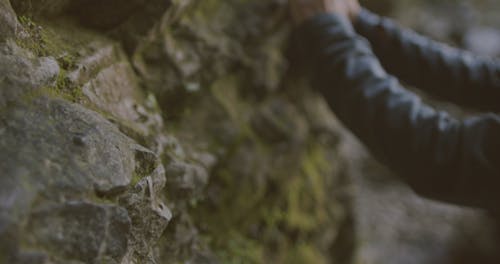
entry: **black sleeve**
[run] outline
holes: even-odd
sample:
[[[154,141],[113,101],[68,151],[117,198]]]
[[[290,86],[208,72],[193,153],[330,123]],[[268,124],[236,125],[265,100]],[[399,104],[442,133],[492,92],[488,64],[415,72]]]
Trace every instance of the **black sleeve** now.
[[[373,47],[374,52],[380,60],[385,69],[396,76],[404,82],[417,87],[434,96],[465,106],[487,111],[500,112],[500,61],[492,59],[480,58],[469,53],[428,39],[410,30],[403,29],[389,19],[382,18],[366,10],[362,10],[355,24],[356,31],[369,40]]]
[[[405,180],[420,194],[428,197],[458,204],[492,209],[500,199],[500,118],[492,114],[487,114],[464,120],[454,119],[444,112],[438,112],[421,102],[418,96],[402,88],[396,79],[388,75],[372,52],[368,42],[356,34],[349,21],[339,16],[324,14],[308,21],[295,31],[292,40],[292,50],[295,54],[295,58],[308,58],[301,61],[304,67],[310,69],[312,85],[325,96],[331,108],[345,125],[368,147],[374,156],[387,165]]]

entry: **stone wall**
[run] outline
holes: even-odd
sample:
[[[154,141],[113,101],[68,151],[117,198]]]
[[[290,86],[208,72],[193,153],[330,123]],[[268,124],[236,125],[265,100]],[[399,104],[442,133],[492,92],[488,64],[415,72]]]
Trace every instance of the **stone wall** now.
[[[320,97],[301,89],[283,89],[287,64],[283,54],[288,32],[285,3],[281,1],[112,1],[48,1],[2,0],[0,66],[1,78],[0,177],[0,249],[1,263],[259,263],[272,261],[279,263],[330,263],[335,259],[349,260],[352,250],[352,223],[347,189],[348,185],[337,150],[336,123]]]
[[[480,236],[478,249],[471,256],[490,256],[495,241],[488,218],[477,212],[443,208],[430,202],[422,202],[403,187],[385,188],[365,181],[390,174],[368,156],[336,120],[322,99],[290,72],[284,54],[290,29],[285,0],[248,1],[244,0],[86,0],[0,0],[0,263],[368,263],[409,263],[407,259],[426,260],[418,263],[442,263],[443,256],[454,256],[455,242],[469,239],[456,230]],[[395,193],[407,203],[392,207],[388,193]],[[447,231],[443,237],[428,231],[438,222]],[[372,228],[385,222],[390,218],[396,229]],[[393,7],[374,2],[373,7],[387,13]],[[431,221],[419,224],[426,212],[431,212]],[[439,237],[437,244],[426,245],[425,240]],[[416,220],[416,229],[400,223]],[[400,248],[409,249],[394,257]],[[401,218],[402,210],[411,216]]]

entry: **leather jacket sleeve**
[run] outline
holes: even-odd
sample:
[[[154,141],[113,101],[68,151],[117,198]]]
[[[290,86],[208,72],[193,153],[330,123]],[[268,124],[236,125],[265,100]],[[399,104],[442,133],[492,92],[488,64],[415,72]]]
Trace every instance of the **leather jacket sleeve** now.
[[[460,50],[428,39],[410,30],[401,28],[395,23],[388,19],[380,17],[367,10],[362,10],[355,24],[356,31],[369,40],[375,53],[386,70],[407,84],[418,87],[428,93],[445,100],[476,109],[485,111],[500,112],[500,61],[486,58],[480,58],[466,51]]]
[[[384,69],[373,52],[368,41],[357,34],[349,21],[344,17],[328,14],[321,14],[303,23],[292,35],[292,60],[300,60],[301,67],[308,70],[311,80],[311,84],[323,94],[334,112],[345,125],[365,144],[375,157],[401,176],[416,192],[428,197],[458,204],[492,209],[500,199],[500,118],[492,114],[486,114],[463,120],[456,119],[443,112],[437,111],[422,102],[418,96],[402,88],[397,79],[389,75]],[[432,84],[435,89],[450,91],[456,82],[454,73],[449,73],[449,83]],[[439,84],[447,85],[447,88],[438,88]]]

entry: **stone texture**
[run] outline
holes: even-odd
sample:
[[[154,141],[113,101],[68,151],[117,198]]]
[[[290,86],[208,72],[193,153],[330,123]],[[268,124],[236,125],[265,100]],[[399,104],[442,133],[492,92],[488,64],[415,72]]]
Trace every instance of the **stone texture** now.
[[[78,62],[79,68],[67,74],[74,84],[81,85],[82,94],[86,101],[88,106],[98,109],[111,115],[121,126],[124,130],[128,130],[131,136],[142,137],[142,140],[152,140],[151,137],[163,128],[163,122],[161,117],[157,112],[157,106],[154,97],[149,97],[140,89],[138,80],[135,76],[132,68],[124,56],[122,52],[115,43],[111,41],[98,46],[97,52],[83,55]],[[94,73],[88,73],[88,69],[94,69]]]
[[[15,35],[19,26],[16,15],[15,14],[10,4],[9,0],[1,0],[0,3],[0,42],[2,42],[9,38],[11,38],[15,37]]]
[[[152,246],[161,236],[168,223],[172,218],[172,212],[165,206],[161,200],[157,198],[161,193],[165,184],[165,174],[162,167],[161,167],[152,172],[151,176],[144,178],[128,193],[120,197],[119,204],[126,208],[133,224],[131,232],[131,238],[129,251],[127,257],[127,261],[133,262],[135,261],[153,263],[155,262],[157,252],[155,252]]]
[[[172,0],[131,0],[127,1],[113,0],[55,0],[44,1],[34,0],[11,0],[12,5],[18,14],[20,15],[43,19],[64,16],[71,16],[81,24],[88,27],[111,34],[115,38],[120,40],[124,46],[126,51],[131,53],[139,43],[145,39],[152,27],[160,21],[167,10],[172,4]]]
[[[11,42],[0,45],[0,76],[0,85],[2,89],[0,91],[0,109],[4,109],[8,105],[30,97],[34,94],[36,94],[38,90],[55,82],[60,69],[56,61],[52,58],[47,57],[37,58],[27,51],[21,49]]]
[[[37,1],[27,0],[10,0],[12,5],[18,14],[23,14],[21,15],[27,14],[35,16],[40,16],[44,15],[49,16],[53,16],[58,15],[65,11],[69,5],[74,1],[70,0],[54,0],[56,1],[48,0]]]
[[[29,102],[29,106],[18,106],[3,112],[0,120],[2,124],[0,145],[2,150],[0,168],[2,172],[1,183],[1,224],[3,232],[19,231],[13,236],[24,245],[42,245],[49,259],[79,260],[86,263],[93,262],[121,263],[127,251],[135,252],[136,248],[128,246],[130,233],[152,229],[160,233],[170,218],[163,210],[169,210],[164,207],[156,213],[162,224],[158,227],[130,223],[134,208],[150,208],[144,205],[129,205],[124,207],[85,202],[102,197],[113,197],[127,192],[133,177],[152,175],[160,180],[155,181],[155,188],[163,188],[165,177],[162,166],[155,162],[155,154],[139,146],[132,140],[121,133],[116,127],[96,113],[64,101],[41,97]],[[156,191],[145,197],[141,196],[136,200],[155,201],[150,207],[156,209],[161,202]],[[150,156],[153,163],[144,162],[146,156]],[[23,219],[30,219],[25,228]],[[27,233],[20,232],[27,227]]]
[[[87,263],[96,262],[120,263],[126,252],[128,245],[127,241],[130,234],[131,221],[126,210],[120,207],[99,205],[81,202],[68,202],[62,205],[39,208],[32,212],[31,221],[28,223],[27,230],[30,234],[29,244],[41,245],[46,250],[52,252],[52,257],[70,260],[77,260]]]
[[[417,198],[369,157],[343,130],[322,99],[305,87],[299,76],[291,76],[283,53],[289,29],[285,0],[250,1],[234,0],[161,0],[101,1],[65,0],[49,1],[15,0],[0,0],[0,186],[0,263],[347,263],[495,263],[496,229],[490,218],[476,211],[450,207]],[[401,4],[389,0],[370,4],[379,11],[388,12]],[[455,28],[441,19],[437,28],[447,30]],[[415,16],[402,17],[405,23],[416,25]]]
[[[26,172],[33,178],[38,171],[41,176],[37,176],[37,180],[43,184],[46,181],[58,188],[73,188],[77,191],[93,188],[99,191],[106,192],[125,187],[130,182],[134,168],[134,153],[132,149],[133,142],[121,133],[108,122],[97,115],[76,105],[72,105],[61,101],[46,99],[41,99],[31,103],[33,108],[14,108],[3,114],[4,122],[2,144],[5,150],[2,154],[4,163],[2,169],[14,179],[22,176],[15,171]],[[7,146],[20,146],[16,149],[12,149]],[[53,177],[51,181],[42,177]],[[18,166],[25,163],[23,167]]]
[[[257,97],[278,89],[285,63],[279,51],[285,40],[286,27],[273,28],[279,14],[279,1],[255,4],[236,1],[224,2],[174,2],[174,10],[165,14],[160,7],[145,9],[138,8],[141,1],[132,1],[110,11],[112,1],[87,5],[78,12],[72,10],[79,2],[58,1],[48,5],[31,1],[13,1],[16,12],[30,18],[23,18],[24,34],[19,43],[34,54],[20,49],[28,61],[47,55],[57,68],[51,78],[34,80],[27,91],[15,98],[19,102],[5,112],[6,125],[18,120],[19,126],[5,126],[5,146],[12,146],[13,133],[25,131],[26,137],[19,137],[19,148],[27,150],[22,156],[29,158],[25,186],[18,181],[11,184],[21,192],[2,190],[5,200],[25,205],[15,220],[12,207],[5,214],[5,235],[19,242],[2,248],[14,261],[121,263],[168,263],[177,262],[214,263],[220,261],[245,261],[248,257],[264,259],[269,245],[277,243],[282,247],[295,247],[290,241],[294,232],[305,232],[318,238],[296,250],[304,260],[312,250],[313,258],[328,259],[328,253],[346,219],[342,211],[346,204],[339,201],[337,195],[327,196],[321,185],[323,174],[328,189],[337,182],[336,169],[322,161],[322,147],[309,142],[308,121],[286,96],[269,100],[253,109],[244,94],[250,95],[251,86],[258,87]],[[268,237],[253,256],[246,257],[230,246],[235,239],[246,245],[260,235]],[[236,221],[267,199],[276,201],[260,210],[243,226]],[[202,238],[221,232],[219,220],[224,218],[230,231],[210,244]],[[294,181],[275,194],[272,189],[282,179],[289,177],[285,168],[292,168]],[[265,41],[255,49],[247,49],[243,41],[252,37]],[[301,197],[287,194],[294,190],[315,194],[306,203],[300,202]],[[15,155],[3,164],[10,170],[23,169]],[[287,248],[281,248],[274,258],[290,259]],[[333,198],[333,208],[324,214],[327,197]],[[155,22],[159,23],[142,43],[140,39]],[[227,75],[238,63],[244,66],[238,73]],[[110,30],[114,40],[92,30],[102,31]],[[30,138],[39,138],[41,147],[31,145]],[[245,27],[235,27],[233,21],[241,18]],[[273,242],[272,233],[278,233],[284,240]],[[316,220],[329,232],[313,228]],[[34,180],[31,168],[38,169],[40,177]],[[255,18],[250,10],[261,10],[263,15]],[[130,58],[131,48],[133,42],[140,44]],[[94,30],[84,29],[72,20],[79,21]],[[7,171],[10,178],[24,173]],[[171,115],[177,120],[174,129],[164,126],[172,126]],[[17,148],[9,147],[12,151],[3,154],[21,153]],[[246,201],[254,188],[258,195]],[[61,17],[49,22],[44,19],[56,15]],[[225,180],[228,185],[226,192],[220,192]],[[263,19],[266,14],[274,19],[270,23]],[[162,114],[154,97],[160,98]],[[84,10],[97,10],[86,17]],[[221,241],[228,241],[223,247],[215,246]],[[24,74],[18,82],[30,80]],[[162,196],[169,198],[166,206],[162,201]],[[310,243],[321,246],[321,250],[314,249]],[[245,85],[246,77],[255,81]],[[272,145],[268,150],[260,142]],[[34,94],[25,100],[23,94]],[[127,34],[117,37],[119,31]],[[28,67],[27,74],[35,71]],[[321,201],[317,207],[313,201]],[[33,92],[40,87],[40,93]]]

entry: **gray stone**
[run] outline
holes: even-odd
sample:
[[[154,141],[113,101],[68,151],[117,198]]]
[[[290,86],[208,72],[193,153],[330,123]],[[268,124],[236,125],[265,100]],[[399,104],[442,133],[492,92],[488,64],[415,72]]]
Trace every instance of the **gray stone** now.
[[[135,76],[134,71],[120,45],[114,40],[95,34],[89,33],[79,41],[73,52],[75,56],[72,67],[65,69],[68,82],[81,91],[81,104],[106,114],[124,133],[158,152],[160,144],[154,136],[161,133],[163,128],[163,121],[158,112],[158,107],[154,95],[145,93],[140,87],[139,79]],[[58,29],[56,24],[54,30]],[[65,30],[59,33],[64,34]]]
[[[59,194],[94,190],[100,192],[109,192],[126,187],[131,180],[135,162],[134,158],[133,141],[122,134],[111,124],[97,114],[82,107],[59,100],[41,98],[34,100],[30,106],[10,109],[2,114],[1,119],[2,125],[0,145],[2,150],[0,168],[6,174],[1,180],[5,182],[1,200],[6,209],[21,208],[14,205],[19,192],[28,191],[27,184],[34,188],[29,190],[32,195],[36,195],[36,190],[57,189]],[[10,189],[6,186],[11,184],[17,185]],[[47,192],[48,196],[55,195]],[[4,203],[9,200],[13,203]]]
[[[29,52],[20,48],[12,42],[4,44],[0,44],[0,109],[5,108],[10,103],[14,103],[24,99],[28,99],[35,96],[39,89],[50,85],[54,83],[59,73],[60,69],[56,61],[52,58],[46,57],[36,58]]]
[[[450,263],[462,263],[463,252],[493,253],[497,244],[488,219],[476,212],[440,205],[417,198],[405,187],[384,178],[386,174],[358,149],[350,156],[344,148],[355,146],[342,133],[326,104],[301,83],[282,82],[287,63],[282,55],[289,27],[286,18],[286,0],[246,1],[236,0],[14,0],[0,0],[0,167],[0,263],[82,264],[87,263],[244,263],[248,262],[307,263],[351,263],[355,251],[365,263],[435,263],[446,259]],[[467,12],[448,18],[426,9],[405,16],[407,22],[443,38],[467,29],[456,28],[456,18],[467,18]],[[397,6],[393,0],[385,0],[371,5],[380,10]],[[358,189],[353,201],[350,178]],[[17,15],[26,28],[18,32]],[[31,49],[35,54],[17,47],[15,43]]]
[[[132,222],[130,248],[126,258],[126,261],[141,262],[149,259],[148,263],[155,263],[156,254],[151,246],[154,243],[160,238],[167,225],[172,218],[172,214],[168,207],[164,205],[162,201],[157,197],[162,191],[165,184],[165,175],[163,167],[159,167],[149,176],[142,179],[128,192],[120,197],[119,204],[127,209]]]
[[[72,0],[10,0],[12,5],[18,14],[22,15],[37,16],[45,15],[49,16],[53,16],[58,15],[65,11],[72,2],[75,2]]]
[[[133,0],[124,2],[119,0],[97,0],[83,1],[72,1],[69,12],[76,16],[86,25],[100,29],[110,29],[115,28],[126,22],[129,19],[133,19],[133,23],[136,27],[145,26],[144,28],[147,29],[155,23],[171,4],[171,0],[156,0],[152,1],[140,0]],[[137,17],[141,17],[143,21],[138,21]]]
[[[9,0],[0,0],[0,42],[2,42],[9,38],[14,38],[17,31],[17,30],[20,26],[17,20],[17,18],[10,4]]]
[[[63,204],[51,207],[40,208],[32,212],[31,219],[27,226],[27,231],[30,235],[29,243],[40,246],[50,253],[52,257],[81,261],[87,263],[94,263],[98,260],[101,264],[104,259],[110,260],[106,263],[120,263],[122,259],[125,255],[128,247],[127,243],[131,225],[127,212],[124,208],[79,202],[67,202]]]
[[[162,203],[161,196],[165,183],[165,172],[156,155],[124,135],[112,124],[94,112],[62,100],[42,97],[32,100],[29,105],[16,106],[3,112],[0,118],[0,170],[2,174],[0,183],[0,249],[18,263],[42,263],[46,256],[58,263],[71,263],[68,261],[80,261],[84,263],[122,263],[132,256],[150,256],[154,259],[151,245],[157,240],[172,217],[170,210]],[[98,196],[108,198],[120,196],[122,207],[111,204],[107,205],[84,201]],[[127,191],[133,177],[143,177],[135,188]],[[43,249],[40,253],[27,251],[27,245]],[[20,242],[9,247],[6,239]]]
[[[0,226],[4,226],[3,230],[12,230],[28,216],[34,202],[39,203],[46,201],[63,201],[67,199],[80,199],[90,192],[113,194],[123,192],[130,182],[134,171],[135,157],[134,142],[122,134],[111,124],[97,114],[77,105],[58,100],[41,97],[31,102],[29,106],[15,107],[2,112],[0,116],[0,170],[3,174],[0,178],[0,210],[2,214]]]
[[[307,137],[307,125],[305,121],[294,106],[279,98],[275,98],[261,106],[259,110],[254,115],[251,121],[252,127],[259,135],[270,143],[283,142],[297,142],[304,141]]]
[[[84,26],[93,28],[102,31],[107,31],[112,30],[115,38],[121,40],[127,51],[132,52],[137,44],[144,38],[172,4],[172,0],[155,0],[153,1],[137,0],[126,1],[116,0],[18,0],[12,0],[12,5],[18,14],[38,18],[49,18],[58,16],[67,15],[74,17]]]
[[[99,69],[96,75],[82,86],[82,90],[83,94],[88,100],[92,106],[113,116],[117,121],[125,126],[129,126],[129,129],[134,130],[145,138],[153,131],[160,129],[163,124],[160,116],[154,113],[145,104],[145,97],[139,88],[138,81],[134,77],[133,70],[125,60],[120,62],[115,62],[106,67]]]

